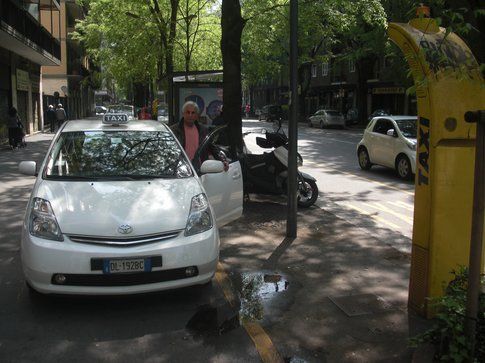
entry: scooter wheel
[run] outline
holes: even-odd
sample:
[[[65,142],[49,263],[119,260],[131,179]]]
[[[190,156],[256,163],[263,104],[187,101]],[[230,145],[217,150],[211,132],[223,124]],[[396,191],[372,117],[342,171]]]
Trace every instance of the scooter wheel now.
[[[318,187],[315,181],[306,179],[304,179],[305,186],[299,182],[298,189],[298,206],[300,207],[307,208],[314,204],[318,197]]]

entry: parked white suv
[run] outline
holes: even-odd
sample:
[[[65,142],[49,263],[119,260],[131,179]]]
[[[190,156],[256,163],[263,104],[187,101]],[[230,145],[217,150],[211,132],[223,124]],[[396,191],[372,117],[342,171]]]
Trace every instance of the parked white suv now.
[[[67,121],[54,139],[39,170],[34,161],[20,162],[20,172],[37,176],[27,208],[22,232],[21,247],[22,268],[28,285],[41,293],[102,295],[142,293],[207,283],[214,276],[219,256],[219,242],[218,227],[239,217],[242,212],[242,175],[239,161],[231,162],[226,173],[223,163],[217,160],[205,160],[199,171],[195,169],[169,127],[157,121],[129,121],[126,114],[106,114],[103,121]]]
[[[416,164],[416,156],[417,116],[380,116],[372,119],[365,130],[363,137],[357,146],[357,154],[360,167],[365,170],[370,169],[373,164],[375,164],[395,169],[399,177],[403,179],[410,179],[415,172]]]

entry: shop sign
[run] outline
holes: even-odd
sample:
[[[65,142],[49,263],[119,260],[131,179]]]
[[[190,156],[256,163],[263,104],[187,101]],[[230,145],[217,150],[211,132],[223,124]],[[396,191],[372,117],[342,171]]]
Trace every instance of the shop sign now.
[[[372,93],[375,94],[404,94],[405,92],[405,88],[403,87],[377,87],[372,89]]]
[[[22,91],[29,91],[29,84],[30,82],[29,77],[29,73],[25,71],[18,69],[16,69],[16,70],[17,90]]]

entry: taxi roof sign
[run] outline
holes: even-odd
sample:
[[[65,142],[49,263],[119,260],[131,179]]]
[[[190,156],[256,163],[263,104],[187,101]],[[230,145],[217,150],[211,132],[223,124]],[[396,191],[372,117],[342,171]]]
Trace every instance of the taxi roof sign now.
[[[116,125],[128,123],[129,119],[128,115],[123,113],[106,113],[103,117],[103,123],[106,124]]]

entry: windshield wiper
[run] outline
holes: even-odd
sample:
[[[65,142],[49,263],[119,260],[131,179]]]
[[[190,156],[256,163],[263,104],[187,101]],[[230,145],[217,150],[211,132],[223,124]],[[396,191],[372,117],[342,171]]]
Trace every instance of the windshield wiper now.
[[[87,176],[67,175],[46,175],[45,179],[60,180],[79,181],[87,181],[85,180],[94,181],[99,180],[99,177],[95,176]]]

